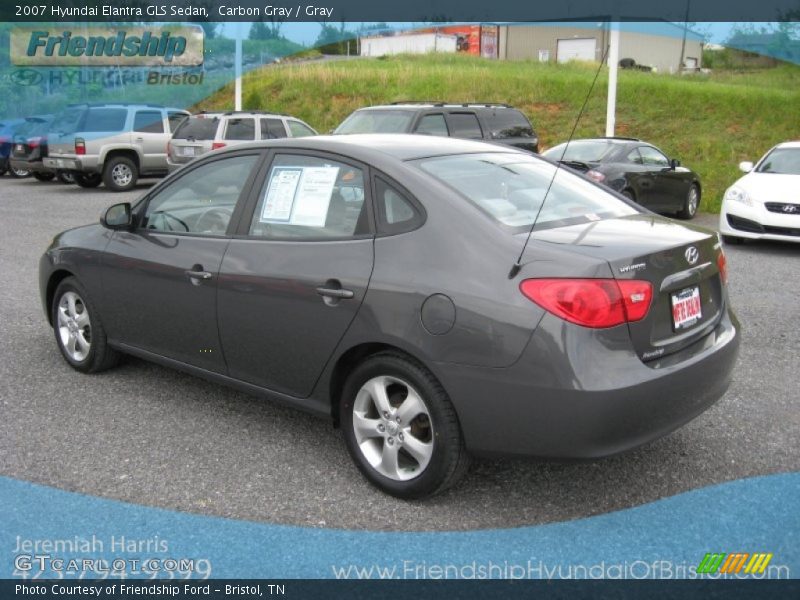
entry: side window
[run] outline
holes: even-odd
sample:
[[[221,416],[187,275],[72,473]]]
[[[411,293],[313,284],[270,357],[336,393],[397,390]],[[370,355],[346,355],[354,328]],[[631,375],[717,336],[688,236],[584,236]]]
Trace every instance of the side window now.
[[[359,168],[326,158],[295,155],[276,155],[263,186],[252,220],[249,232],[252,236],[280,239],[316,240],[329,238],[338,239],[356,237],[370,233],[364,184],[364,172]]]
[[[415,132],[419,134],[424,134],[442,136],[448,136],[448,129],[443,114],[427,114],[421,118],[416,128]]]
[[[423,221],[422,214],[408,198],[406,194],[387,182],[381,177],[375,177],[376,200],[379,229],[382,233],[395,234],[413,230],[420,226]]]
[[[140,226],[144,229],[167,232],[188,233],[212,235],[224,235],[226,231],[235,206],[259,155],[246,155],[215,160],[190,171],[150,198]]]
[[[505,139],[518,137],[531,138],[535,135],[532,127],[528,120],[520,111],[510,108],[497,108],[490,114],[484,113],[484,119],[490,129],[491,137],[497,139]]]
[[[178,128],[184,120],[190,116],[188,114],[179,112],[174,112],[170,111],[172,112],[168,112],[168,121],[170,132],[172,133],[176,132]]]
[[[160,111],[144,111],[140,110],[135,113],[133,130],[137,132],[150,133],[164,133],[164,129],[162,115]]]
[[[317,135],[315,131],[303,123],[299,121],[289,119],[291,120],[287,120],[287,124],[291,133],[291,136],[295,138],[312,136]]]
[[[284,138],[287,136],[285,127],[281,119],[271,118],[263,118],[260,120],[261,136],[262,140],[267,139]]]
[[[255,119],[251,118],[232,118],[228,120],[226,129],[224,139],[229,140],[255,140]]]
[[[642,146],[638,148],[642,158],[643,164],[648,166],[669,167],[669,160],[658,150],[650,146]]]
[[[634,148],[626,157],[626,161],[633,164],[642,165],[643,161],[640,153],[638,148]]]
[[[118,132],[125,129],[128,112],[126,108],[100,108],[94,107],[89,109],[85,117],[81,130],[85,132]]]
[[[473,139],[482,139],[482,132],[477,117],[474,113],[450,113],[448,117],[448,121],[450,125],[451,135],[455,137]]]

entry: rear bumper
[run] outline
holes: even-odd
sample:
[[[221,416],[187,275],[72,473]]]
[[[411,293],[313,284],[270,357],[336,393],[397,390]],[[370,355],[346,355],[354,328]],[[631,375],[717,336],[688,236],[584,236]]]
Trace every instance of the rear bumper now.
[[[43,166],[53,171],[60,170],[91,173],[101,172],[97,157],[89,156],[67,155],[46,156],[43,160]]]
[[[739,347],[739,323],[727,310],[715,330],[700,341],[677,353],[647,364],[641,362],[630,344],[627,328],[622,326],[598,336],[590,330],[567,324],[549,314],[544,318],[519,361],[508,369],[486,369],[438,364],[437,371],[457,410],[468,450],[477,455],[511,455],[559,458],[595,458],[619,453],[663,436],[698,416],[722,396],[729,386]]]
[[[16,169],[29,171],[35,173],[53,173],[55,170],[45,167],[42,160],[35,160],[31,161],[22,159],[11,158],[9,162],[12,167]]]

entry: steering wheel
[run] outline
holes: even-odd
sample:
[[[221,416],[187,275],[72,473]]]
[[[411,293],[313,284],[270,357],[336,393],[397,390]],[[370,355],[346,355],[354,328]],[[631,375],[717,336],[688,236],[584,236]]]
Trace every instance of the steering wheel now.
[[[196,229],[201,232],[219,234],[225,234],[232,215],[232,209],[224,207],[212,207],[205,210],[198,218],[196,222]]]
[[[159,218],[158,225],[153,221],[148,228],[164,231],[179,231],[170,224],[170,221],[176,222],[182,227],[184,232],[189,232],[190,230],[189,226],[181,219],[165,211],[158,211],[153,213],[152,217],[155,222],[155,217]]]

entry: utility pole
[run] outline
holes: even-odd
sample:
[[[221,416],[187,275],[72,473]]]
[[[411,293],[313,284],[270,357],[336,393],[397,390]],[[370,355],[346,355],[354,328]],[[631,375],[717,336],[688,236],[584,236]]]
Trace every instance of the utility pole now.
[[[617,79],[619,59],[619,44],[620,40],[619,21],[612,21],[609,24],[610,33],[608,59],[609,73],[607,103],[606,128],[605,134],[607,138],[615,136],[615,122],[617,87]]]

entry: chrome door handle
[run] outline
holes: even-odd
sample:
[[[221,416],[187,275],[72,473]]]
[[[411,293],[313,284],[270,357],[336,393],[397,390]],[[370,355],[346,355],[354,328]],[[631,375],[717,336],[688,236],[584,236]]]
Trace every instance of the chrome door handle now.
[[[212,278],[212,273],[205,271],[186,270],[185,273],[189,278],[207,280]]]
[[[320,287],[316,287],[316,291],[320,296],[333,298],[340,299],[352,299],[354,296],[354,292],[351,290]]]

